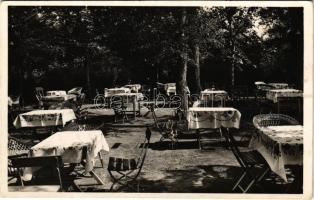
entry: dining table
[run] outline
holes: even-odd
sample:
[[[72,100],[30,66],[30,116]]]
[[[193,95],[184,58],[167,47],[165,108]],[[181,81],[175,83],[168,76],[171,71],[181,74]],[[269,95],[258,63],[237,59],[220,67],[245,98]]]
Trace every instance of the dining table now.
[[[141,88],[141,85],[139,84],[130,84],[123,86],[126,88],[130,88],[131,91],[137,93],[138,93]]]
[[[16,117],[13,123],[13,124],[16,128],[35,127],[59,126],[65,126],[66,124],[67,123],[72,121],[76,119],[75,112],[71,109],[60,109],[58,110],[35,110],[28,112],[20,114]]]
[[[249,146],[251,148],[258,151],[264,158],[273,172],[277,174],[280,177],[286,182],[288,181],[287,178],[286,165],[294,165],[303,166],[303,126],[299,125],[282,125],[280,126],[272,126],[264,127],[258,130],[256,134],[254,134],[250,141]]]
[[[292,103],[290,102],[295,102],[297,105],[298,119],[301,119],[301,112],[302,108],[301,105],[302,101],[303,93],[301,90],[293,89],[271,89],[273,90],[268,90],[266,93],[266,99],[267,99],[277,107],[277,112],[278,114],[281,113],[282,107],[285,104],[282,104],[286,101]]]
[[[124,106],[126,107],[125,111],[128,112],[132,112],[134,116],[135,120],[137,114],[140,114],[141,108],[141,106],[139,102],[144,99],[144,95],[141,93],[118,93],[108,97],[110,98],[110,102],[118,101],[121,102],[121,106],[124,107]],[[132,106],[128,106],[131,104],[132,104]]]
[[[106,139],[103,134],[101,130],[91,130],[89,131],[67,131],[57,132],[31,148],[28,154],[29,157],[48,156],[61,156],[63,163],[74,164],[78,164],[83,163],[84,169],[84,174],[91,173],[89,174],[93,175],[93,170],[95,166],[97,156],[99,156],[100,160],[103,166],[103,159],[100,153],[102,151],[109,152],[110,149]],[[39,168],[31,168],[29,167],[24,170],[23,180],[30,180],[32,176]]]
[[[267,84],[271,86],[275,89],[286,89],[290,86],[289,85],[288,83],[269,83]]]
[[[207,101],[206,102],[210,101],[211,103],[211,107],[213,107],[215,101],[220,101],[223,107],[225,101],[228,96],[228,93],[226,91],[222,90],[208,89],[203,90],[205,91],[201,91],[201,98],[199,98],[203,101]],[[207,106],[207,103],[206,104]]]
[[[57,103],[61,103],[67,101],[76,101],[77,99],[77,95],[73,94],[69,94],[62,90],[55,90],[51,91],[47,91],[45,96],[42,97],[41,100],[43,103],[44,107],[48,107],[49,106]]]
[[[105,97],[109,97],[113,96],[117,94],[124,93],[131,93],[131,89],[126,87],[121,87],[117,88],[105,88]]]
[[[189,108],[187,113],[188,129],[191,130],[196,130],[198,137],[199,148],[201,149],[200,133],[200,129],[219,129],[221,132],[220,128],[224,127],[225,128],[235,128],[239,129],[240,127],[241,113],[237,109],[230,107],[193,107]]]

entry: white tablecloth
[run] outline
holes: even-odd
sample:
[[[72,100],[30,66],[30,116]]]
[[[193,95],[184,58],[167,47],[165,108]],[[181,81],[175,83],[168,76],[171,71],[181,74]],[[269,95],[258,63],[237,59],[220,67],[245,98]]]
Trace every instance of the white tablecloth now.
[[[62,102],[72,99],[75,101],[77,97],[76,95],[72,94],[66,94],[64,95],[57,95],[43,96],[41,100],[44,102]]]
[[[303,97],[303,92],[301,90],[291,89],[277,89],[273,90],[268,90],[266,94],[266,98],[276,103],[278,102],[278,98],[287,97],[291,98],[292,97]]]
[[[109,146],[102,132],[98,130],[93,131],[70,131],[58,132],[39,143],[31,148],[29,155],[30,157],[45,156],[52,156],[61,155],[64,163],[80,163],[82,160],[82,151],[85,146],[86,150],[87,150],[85,160],[86,158],[85,173],[90,172],[93,168],[95,163],[95,159],[101,150],[109,151]],[[23,179],[28,180],[32,177],[32,174],[35,169],[31,168],[25,168]]]
[[[125,85],[124,87],[129,88],[133,91],[135,91],[137,94],[138,92],[141,88],[141,85],[139,84],[127,84],[129,85]]]
[[[46,96],[63,96],[67,94],[66,91],[60,90],[56,90],[52,91],[48,91],[46,92]]]
[[[59,110],[36,110],[21,114],[18,115],[13,123],[16,128],[29,127],[40,127],[64,125],[68,122],[72,120],[76,119],[75,112],[71,109],[63,109]]]
[[[241,114],[237,109],[228,107],[191,107],[193,108],[189,108],[187,116],[188,124],[189,129],[213,128],[219,128],[223,127],[228,128],[239,128],[240,124]]]
[[[218,100],[222,100],[223,97],[225,99],[227,96],[228,95],[226,91],[222,90],[211,90],[207,89],[201,92],[201,100],[213,100],[211,101]]]
[[[108,95],[112,95],[120,93],[129,93],[131,92],[130,88],[122,87],[120,88],[111,88],[107,89]]]
[[[287,181],[286,173],[285,169],[285,165],[303,165],[303,126],[297,125],[291,126],[270,126],[266,128],[261,129],[257,135],[253,136],[248,146],[258,151],[265,159],[269,165],[272,170],[286,181]]]
[[[288,88],[288,84],[286,83],[269,83],[267,84],[277,89],[284,89]]]
[[[265,82],[261,81],[257,81],[253,83],[257,86],[260,85],[262,85],[267,84]]]
[[[111,99],[119,99],[119,97],[123,98],[127,98],[128,100],[128,98],[133,99],[135,97],[138,99],[136,100],[140,100],[144,98],[144,95],[141,93],[115,93],[117,94],[113,94],[107,97],[111,97]]]

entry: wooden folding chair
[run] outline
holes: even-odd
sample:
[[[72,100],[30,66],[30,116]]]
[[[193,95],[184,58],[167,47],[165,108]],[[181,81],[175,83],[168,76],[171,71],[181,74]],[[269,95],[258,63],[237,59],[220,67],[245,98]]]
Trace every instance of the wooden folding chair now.
[[[119,117],[123,118],[122,119],[122,123],[126,122],[124,121],[129,119],[128,118],[128,117],[126,113],[126,108],[123,104],[123,99],[121,100],[116,100],[111,102],[111,107],[114,111],[115,115],[114,121],[115,123],[117,122]]]
[[[234,192],[237,188],[238,189],[243,193],[245,193],[249,191],[251,187],[258,184],[265,176],[270,170],[270,168],[267,163],[265,159],[263,158],[261,154],[254,150],[253,151],[249,151],[241,152],[238,147],[233,135],[233,131],[236,129],[230,129],[222,128],[222,132],[225,137],[228,144],[237,160],[240,165],[243,172],[242,174],[236,182],[232,189]],[[260,172],[256,174],[256,169],[259,168],[261,172]]]
[[[31,157],[27,158],[27,157],[12,158],[11,161],[13,167],[17,169],[21,186],[9,186],[9,191],[25,191],[29,192],[44,191],[48,191],[52,192],[63,191],[63,185],[61,175],[61,169],[63,168],[63,164],[61,156],[48,156],[46,157]],[[25,186],[22,177],[22,169],[26,167],[45,167],[50,168],[56,170],[58,178],[59,184],[59,186],[44,185],[38,186],[40,185],[32,186]]]
[[[166,140],[170,140],[171,144],[171,145],[172,150],[178,141],[177,125],[175,121],[171,119],[170,119],[165,122],[160,122],[157,117],[155,111],[154,105],[152,105],[149,107],[152,114],[154,120],[154,124],[161,136],[160,138],[160,142],[162,142]]]
[[[134,188],[130,185],[135,182],[141,171],[147,154],[147,152],[149,145],[151,136],[151,132],[149,128],[146,129],[145,137],[144,141],[141,146],[141,150],[138,153],[138,154],[131,158],[115,157],[109,157],[108,170],[108,171],[113,182],[110,189],[111,192],[116,184],[118,184],[122,186],[116,190],[120,190],[123,188],[127,187],[133,190]],[[139,189],[139,185],[137,185],[137,190]]]

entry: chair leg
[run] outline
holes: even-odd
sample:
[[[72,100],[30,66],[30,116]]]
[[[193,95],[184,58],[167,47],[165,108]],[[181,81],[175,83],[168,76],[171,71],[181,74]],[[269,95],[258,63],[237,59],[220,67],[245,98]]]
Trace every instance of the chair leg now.
[[[255,176],[251,174],[246,171],[245,171],[239,179],[234,186],[232,190],[233,191],[237,188],[238,188],[244,193],[245,193],[255,184],[263,179],[265,175],[269,172],[269,168],[266,168],[260,175],[256,176]],[[245,177],[249,177],[247,176],[251,177],[251,181],[249,183],[245,188],[240,185],[240,184]]]
[[[245,171],[238,180],[235,184],[233,188],[232,187],[232,191],[233,191],[237,188],[244,177],[246,176],[247,172]]]

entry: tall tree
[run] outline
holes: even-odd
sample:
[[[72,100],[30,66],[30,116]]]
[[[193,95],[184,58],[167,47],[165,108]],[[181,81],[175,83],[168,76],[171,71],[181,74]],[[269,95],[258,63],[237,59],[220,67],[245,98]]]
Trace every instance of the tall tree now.
[[[187,72],[188,62],[187,43],[187,38],[185,28],[187,22],[187,15],[186,10],[184,7],[181,12],[180,25],[181,36],[180,37],[181,51],[180,58],[181,60],[179,68],[179,79],[177,83],[177,90],[179,95],[181,95],[182,101],[182,107],[184,111],[187,111],[188,107],[188,100],[186,86],[187,88]]]

